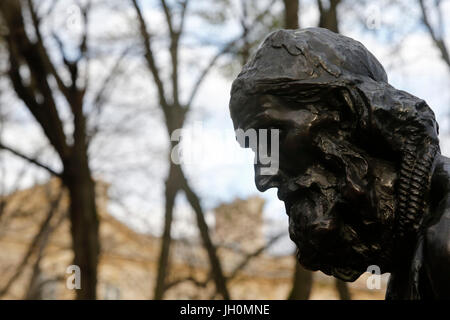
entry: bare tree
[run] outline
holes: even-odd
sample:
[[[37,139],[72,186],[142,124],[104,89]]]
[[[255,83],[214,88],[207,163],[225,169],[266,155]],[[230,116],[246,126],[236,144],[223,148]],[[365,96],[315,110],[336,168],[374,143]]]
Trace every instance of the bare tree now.
[[[295,269],[293,279],[293,285],[288,297],[289,300],[308,300],[310,296],[313,280],[312,272],[305,269],[300,265],[297,260],[295,263]]]
[[[131,0],[138,18],[141,37],[144,45],[145,52],[144,56],[149,70],[153,77],[158,92],[159,104],[164,115],[167,132],[170,138],[173,131],[183,127],[187,113],[193,98],[191,98],[187,105],[182,105],[179,98],[178,60],[179,50],[179,41],[183,31],[186,11],[188,4],[188,0],[182,1],[179,26],[174,25],[172,8],[163,0],[161,2],[169,31],[171,64],[172,68],[171,78],[172,98],[168,99],[165,85],[161,79],[160,71],[156,63],[151,44],[152,37],[141,9],[135,0]],[[180,166],[174,165],[169,156],[168,161],[170,163],[169,174],[166,180],[165,203],[165,218],[163,238],[154,297],[156,299],[163,299],[166,275],[169,263],[169,254],[174,203],[176,195],[180,190],[184,191],[188,200],[195,212],[200,233],[209,258],[217,290],[225,299],[229,299],[229,294],[225,282],[221,265],[211,240],[199,198],[189,185]],[[171,146],[176,147],[172,141]]]
[[[31,0],[22,1],[6,0],[0,3],[1,22],[6,32],[2,33],[1,40],[6,44],[9,65],[6,75],[16,94],[42,130],[61,163],[62,170],[57,170],[39,160],[1,142],[0,147],[59,178],[68,190],[70,202],[71,235],[74,254],[74,263],[82,269],[81,289],[77,291],[77,299],[96,299],[98,257],[100,248],[99,239],[99,224],[97,213],[94,183],[88,155],[89,138],[88,131],[88,117],[86,109],[86,93],[89,87],[89,14],[91,6],[90,0],[80,8],[83,22],[83,32],[77,47],[76,57],[72,59],[73,49],[70,56],[56,30],[51,36],[41,32],[41,22],[47,17],[48,12],[40,15],[37,5]],[[49,46],[47,42],[48,37],[52,39],[59,51],[61,60],[58,64],[51,57]],[[64,106],[68,106],[71,120],[66,120],[61,116]],[[94,106],[105,101],[93,101]],[[73,131],[65,130],[65,123]],[[102,88],[97,96],[101,96]]]
[[[152,76],[157,89],[159,105],[164,117],[165,124],[169,138],[174,130],[183,128],[188,113],[191,109],[194,100],[202,83],[221,57],[239,45],[251,29],[246,28],[241,35],[224,45],[217,54],[212,57],[203,70],[201,70],[186,101],[181,101],[179,83],[179,43],[184,31],[184,26],[189,0],[181,1],[177,8],[168,4],[165,0],[160,1],[169,32],[169,53],[171,61],[170,94],[167,85],[162,79],[159,67],[157,65],[154,52],[152,48],[153,37],[142,11],[136,0],[131,0],[138,18],[140,34],[144,48],[144,55],[147,67]],[[184,193],[195,214],[202,241],[207,252],[211,268],[211,273],[218,293],[225,299],[230,298],[220,260],[217,255],[216,248],[211,239],[201,203],[200,198],[190,185],[181,166],[175,165],[168,156],[169,172],[165,182],[166,189],[165,194],[165,218],[161,252],[160,253],[158,272],[154,295],[154,299],[162,299],[164,293],[166,276],[169,264],[170,237],[175,197],[180,190]],[[259,19],[268,12],[270,6],[260,14]],[[178,24],[175,20],[175,16],[178,11]],[[170,141],[171,148],[175,146],[175,142]]]
[[[299,27],[299,1],[301,0],[283,0],[285,8],[284,12],[285,16],[284,21],[285,19],[285,28],[288,29],[298,29]]]

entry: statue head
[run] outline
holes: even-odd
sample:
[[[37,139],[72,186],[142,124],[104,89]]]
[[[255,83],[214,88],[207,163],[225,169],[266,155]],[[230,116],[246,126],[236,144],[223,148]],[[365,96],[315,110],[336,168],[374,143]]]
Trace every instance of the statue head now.
[[[255,183],[259,191],[277,187],[279,200],[284,201],[289,220],[289,235],[298,248],[298,260],[308,269],[321,271],[347,281],[354,281],[371,265],[379,265],[383,272],[389,272],[395,255],[397,243],[403,242],[416,235],[425,216],[428,192],[436,156],[439,152],[438,128],[433,112],[424,101],[389,85],[384,69],[374,56],[360,43],[352,39],[321,28],[309,28],[300,30],[280,30],[269,35],[233,83],[231,92],[230,111],[235,129],[279,129],[278,170],[275,174],[262,174],[263,164],[255,163]]]

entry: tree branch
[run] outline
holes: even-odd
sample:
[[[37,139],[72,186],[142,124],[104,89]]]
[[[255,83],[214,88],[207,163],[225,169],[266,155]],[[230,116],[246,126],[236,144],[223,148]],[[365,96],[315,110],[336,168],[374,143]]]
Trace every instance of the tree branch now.
[[[57,197],[51,202],[50,207],[47,213],[46,217],[42,223],[37,234],[36,234],[22,259],[20,263],[16,268],[15,272],[6,283],[6,284],[0,291],[0,297],[6,294],[15,281],[17,280],[26,266],[34,251],[40,247],[40,244],[48,239],[48,233],[51,228],[50,223],[53,217],[56,212],[62,197],[63,193],[63,188],[59,192]]]
[[[151,36],[149,32],[144,18],[141,10],[138,5],[136,0],[131,0],[136,11],[139,20],[140,32],[142,39],[144,43],[145,57],[149,68],[156,84],[158,92],[159,100],[164,112],[167,114],[169,113],[167,101],[165,95],[165,91],[163,83],[160,77],[160,73],[155,61],[154,54],[151,48]]]
[[[168,283],[165,286],[165,291],[169,290],[171,288],[180,284],[184,282],[191,282],[198,287],[205,288],[211,279],[211,276],[207,276],[209,277],[204,281],[197,280],[194,276],[189,276],[187,277],[178,279]]]
[[[435,44],[439,50],[444,61],[450,69],[450,55],[446,44],[443,39],[442,35],[438,36],[435,31],[428,18],[428,14],[423,0],[419,0],[422,16],[422,20],[432,39]],[[437,4],[436,9],[438,11],[439,15],[442,15],[439,5],[438,6]]]
[[[187,5],[188,7],[189,0],[185,0],[182,4],[181,16],[180,23],[178,30],[182,30],[184,29],[184,25],[187,9]]]
[[[271,238],[267,243],[245,257],[238,266],[235,267],[231,273],[227,278],[227,282],[233,279],[239,272],[240,271],[246,267],[251,260],[252,259],[260,255],[261,254],[279,240],[284,234],[284,232],[283,232]]]
[[[33,115],[44,131],[48,139],[62,159],[65,159],[69,151],[62,123],[47,78],[49,71],[46,67],[46,63],[39,53],[39,46],[31,42],[26,33],[22,13],[22,9],[20,1],[2,1],[0,4],[0,11],[8,27],[9,31],[5,37],[8,45],[10,66],[8,72],[10,79],[17,94],[23,101],[29,110]],[[31,84],[26,86],[19,71],[21,66],[23,62],[30,72],[31,78]]]
[[[181,29],[177,30],[174,29],[172,19],[172,13],[165,0],[160,0],[163,7],[166,18],[167,24],[169,29],[170,45],[170,50],[172,73],[171,79],[172,81],[172,86],[173,104],[179,107],[179,97],[178,74],[178,47],[179,41],[182,31]]]
[[[216,287],[216,289],[222,296],[226,300],[230,299],[230,295],[227,287],[226,280],[222,270],[222,266],[217,254],[216,249],[209,235],[209,228],[205,220],[204,212],[199,199],[197,195],[189,185],[180,167],[181,182],[181,186],[191,207],[194,210],[201,238],[204,246],[207,252],[211,267],[211,271]]]
[[[250,33],[257,24],[256,22],[269,12],[271,8],[275,2],[275,0],[272,0],[265,10],[260,13],[255,19],[254,23],[248,24],[250,25],[247,30],[237,37],[228,43],[211,59],[205,68],[201,72],[194,85],[185,108],[189,109],[198,92],[198,90],[208,74],[221,56],[227,53],[242,39],[249,33]]]
[[[115,77],[116,76],[124,58],[125,58],[130,50],[130,46],[122,52],[115,62],[113,66],[108,74],[103,81],[93,100],[93,106],[97,117],[99,117],[103,109],[103,106],[105,102],[105,97],[109,87]],[[90,133],[88,139],[88,144],[99,130],[98,122],[96,123],[93,129]]]
[[[32,0],[28,0],[28,5],[30,12],[34,29],[38,43],[39,51],[42,58],[45,62],[50,74],[52,75],[56,82],[59,89],[66,99],[69,100],[70,98],[68,88],[64,83],[61,77],[57,71],[53,63],[52,63],[45,47],[42,35],[40,31],[40,18],[38,17],[33,5]]]
[[[163,8],[164,13],[166,17],[166,19],[170,34],[171,35],[175,34],[176,31],[174,30],[172,20],[172,14],[170,9],[167,5],[166,1],[164,0],[160,0],[161,4]]]
[[[90,0],[86,3],[86,4],[81,10],[83,17],[84,21],[84,25],[83,27],[84,29],[82,39],[79,47],[80,55],[77,61],[77,63],[83,58],[84,58],[86,62],[85,75],[84,88],[81,90],[85,91],[88,86],[89,82],[89,70],[90,58],[88,54],[87,55],[88,45],[88,40],[89,36],[88,32],[89,26],[89,13],[92,5],[92,1]]]
[[[57,177],[61,177],[61,173],[59,173],[53,169],[46,165],[33,158],[27,156],[18,151],[13,149],[13,148],[7,146],[0,142],[0,149],[3,149],[8,151],[16,156],[21,158],[47,171],[51,174]]]

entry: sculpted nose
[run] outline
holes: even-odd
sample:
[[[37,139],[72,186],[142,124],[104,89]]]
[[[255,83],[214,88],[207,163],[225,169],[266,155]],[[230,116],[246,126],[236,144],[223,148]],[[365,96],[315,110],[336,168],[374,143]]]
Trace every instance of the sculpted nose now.
[[[267,175],[261,174],[261,169],[259,166],[255,166],[255,184],[258,190],[258,191],[263,192],[271,188],[278,188],[280,185],[280,176],[279,174],[271,175]]]

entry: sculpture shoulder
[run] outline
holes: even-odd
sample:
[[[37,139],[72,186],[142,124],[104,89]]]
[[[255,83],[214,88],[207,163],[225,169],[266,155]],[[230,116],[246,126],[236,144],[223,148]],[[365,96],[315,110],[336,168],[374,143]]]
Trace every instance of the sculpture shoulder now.
[[[450,270],[450,196],[447,200],[447,206],[441,216],[439,220],[435,223],[427,228],[425,235],[426,249],[429,254],[433,254],[435,258],[440,257],[445,258],[449,263],[447,266],[447,270]]]
[[[429,225],[425,232],[424,255],[424,265],[430,288],[435,298],[450,298],[450,195],[443,198],[435,213],[437,218]]]

